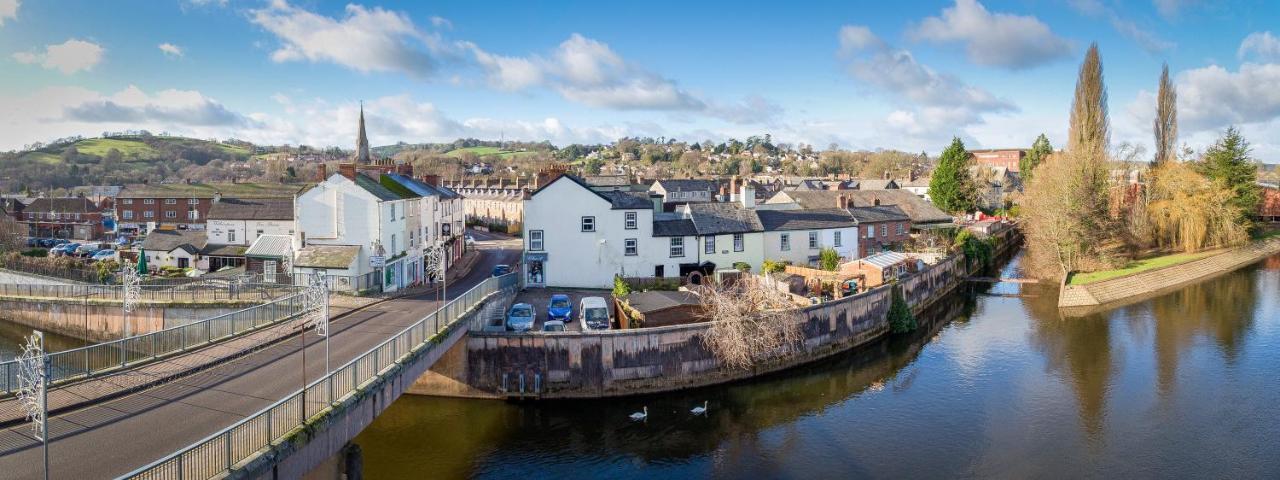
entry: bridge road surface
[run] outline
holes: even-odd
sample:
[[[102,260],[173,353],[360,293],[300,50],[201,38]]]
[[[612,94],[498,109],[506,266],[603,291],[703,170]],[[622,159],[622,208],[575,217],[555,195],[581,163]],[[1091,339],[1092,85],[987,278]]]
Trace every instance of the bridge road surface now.
[[[264,349],[210,369],[136,393],[50,418],[53,441],[50,445],[51,479],[115,478],[157,460],[244,419],[302,387],[302,344],[296,335]],[[352,313],[331,324],[330,364],[334,369],[365,352],[438,308],[434,292],[412,297],[393,299]],[[41,445],[32,436],[29,422],[0,431],[0,479],[34,479],[42,477]],[[517,262],[521,240],[474,232],[481,256],[470,273],[447,288],[451,299],[489,277],[493,266]],[[305,338],[307,382],[314,381],[324,375],[324,341],[310,330]]]

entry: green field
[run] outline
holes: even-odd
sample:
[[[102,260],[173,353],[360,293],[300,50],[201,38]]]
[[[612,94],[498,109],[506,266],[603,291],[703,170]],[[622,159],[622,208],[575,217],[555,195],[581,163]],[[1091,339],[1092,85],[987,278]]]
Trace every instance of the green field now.
[[[459,157],[465,153],[472,153],[478,156],[488,156],[497,155],[504,159],[513,158],[524,156],[534,155],[536,152],[522,151],[517,151],[503,150],[497,147],[481,146],[477,147],[468,147],[449,151],[445,154],[452,157]]]
[[[112,148],[116,149],[126,158],[135,156],[139,158],[148,158],[156,156],[159,152],[140,140],[105,138],[95,138],[78,141],[74,147],[81,153],[105,157]]]
[[[1219,252],[1213,251],[1192,253],[1179,253],[1137,260],[1123,268],[1111,270],[1073,274],[1068,281],[1068,285],[1082,285],[1120,277],[1145,271],[1167,267],[1196,260]]]

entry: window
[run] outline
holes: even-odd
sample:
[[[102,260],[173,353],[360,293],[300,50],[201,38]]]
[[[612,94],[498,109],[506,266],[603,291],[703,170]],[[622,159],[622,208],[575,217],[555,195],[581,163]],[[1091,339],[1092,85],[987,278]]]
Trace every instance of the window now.
[[[187,203],[190,205],[196,205],[199,203],[199,199],[193,198],[189,198]]]
[[[665,269],[664,265],[655,265],[654,274],[655,278],[663,278],[665,275]]]
[[[780,236],[780,251],[790,251],[790,242],[788,233],[781,233]]]
[[[733,236],[733,248],[735,252],[742,252],[744,249],[744,237],[742,233],[734,233]]]
[[[390,251],[393,256],[398,254],[396,234],[392,233],[390,237],[390,247],[391,247]]]
[[[236,230],[232,229],[229,229],[227,235],[227,241],[230,242],[236,242]]]
[[[177,218],[177,212],[175,211],[170,210],[164,212],[165,214],[165,218]]]
[[[716,250],[715,245],[715,236],[708,236],[704,238],[704,254],[714,254]]]
[[[833,231],[833,243],[835,247],[842,247],[842,231]]]
[[[818,232],[808,232],[808,239],[809,249],[818,249],[819,247]]]
[[[168,198],[163,202],[167,205],[172,205],[177,203],[177,199],[173,198]]]
[[[148,210],[143,212],[143,217],[146,218],[153,218],[155,212],[150,210]]]
[[[155,199],[153,198],[147,198],[143,200],[143,203],[147,205],[150,205],[155,203]]]
[[[897,234],[901,236],[904,232],[905,223],[898,223],[897,226]]]
[[[670,237],[670,257],[676,258],[685,256],[684,251],[684,237]]]
[[[133,213],[135,213],[131,210],[126,210],[122,212],[122,214],[123,218],[127,220],[129,219],[133,219]]]
[[[870,225],[872,226],[868,226],[866,238],[874,238],[875,236],[875,225]]]
[[[275,282],[277,270],[278,269],[276,260],[265,260],[263,263],[263,274],[265,282]]]
[[[189,210],[187,213],[187,218],[190,220],[198,220],[199,216],[199,212],[196,210]]]
[[[390,216],[392,222],[396,219],[396,206],[393,202],[391,205],[390,203]]]
[[[581,232],[595,232],[595,217],[591,216],[582,216],[581,219]]]
[[[631,238],[627,239],[624,239],[624,255],[629,256],[634,256],[638,255],[638,243],[637,239]]]
[[[256,232],[255,239],[262,236],[264,234],[264,230],[260,229],[259,228]]]
[[[123,199],[122,202],[122,204],[128,205],[132,205],[133,203],[133,199]]]
[[[544,246],[544,232],[541,230],[531,230],[529,233],[529,249],[532,251],[542,251]]]
[[[625,229],[632,230],[637,229],[637,212],[625,212]]]
[[[882,237],[887,236],[888,236],[888,226],[886,225],[881,225],[881,229],[880,233]]]

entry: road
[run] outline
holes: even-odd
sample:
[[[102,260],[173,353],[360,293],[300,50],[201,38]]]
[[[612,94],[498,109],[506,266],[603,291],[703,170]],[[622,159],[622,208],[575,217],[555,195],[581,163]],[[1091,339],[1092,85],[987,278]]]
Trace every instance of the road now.
[[[204,438],[263,409],[303,386],[303,344],[297,336],[217,367],[160,386],[52,418],[49,425],[54,441],[50,444],[51,478],[115,478]],[[330,364],[334,367],[341,366],[438,308],[434,292],[418,296],[393,299],[349,314],[331,324]],[[42,474],[41,449],[28,424],[0,430],[0,478],[40,478]],[[482,257],[468,275],[447,289],[450,299],[488,278],[494,265],[518,261],[519,240],[480,232],[474,232]],[[306,335],[305,359],[306,381],[313,381],[324,374],[324,343],[314,334]]]

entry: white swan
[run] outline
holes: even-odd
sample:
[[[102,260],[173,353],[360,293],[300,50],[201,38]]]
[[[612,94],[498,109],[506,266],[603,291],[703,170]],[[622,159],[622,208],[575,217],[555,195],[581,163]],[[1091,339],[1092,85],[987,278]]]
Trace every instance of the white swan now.
[[[639,421],[647,419],[647,406],[643,407],[643,412],[637,412],[630,414],[629,418],[634,421]]]
[[[707,411],[708,402],[704,400],[704,404],[701,406],[696,406],[690,411],[694,415],[706,415]]]

